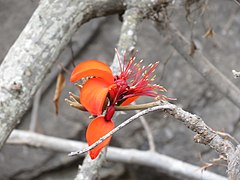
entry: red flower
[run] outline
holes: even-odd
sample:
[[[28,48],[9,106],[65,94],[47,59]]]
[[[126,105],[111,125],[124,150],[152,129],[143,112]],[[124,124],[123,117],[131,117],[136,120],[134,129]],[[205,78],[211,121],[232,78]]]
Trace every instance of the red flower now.
[[[147,66],[140,67],[142,61],[135,63],[135,55],[128,61],[130,62],[126,63],[126,57],[124,57],[124,61],[122,65],[119,59],[120,71],[120,75],[114,75],[108,65],[105,64],[97,60],[89,60],[79,63],[75,68],[72,73],[70,80],[72,83],[83,78],[90,77],[83,85],[82,89],[80,91],[80,103],[93,115],[98,116],[89,125],[87,130],[86,137],[88,144],[91,145],[114,128],[114,124],[111,119],[114,114],[115,110],[114,106],[119,105],[124,106],[129,104],[135,100],[140,96],[150,96],[154,97],[161,96],[164,100],[164,96],[159,95],[155,90],[166,91],[163,87],[155,84],[153,85],[149,84],[154,80],[153,72],[158,64],[159,63],[151,64]],[[104,141],[96,147],[89,152],[92,159],[96,158],[103,147],[104,148],[110,141],[111,137],[110,137]],[[106,108],[105,116],[101,115]]]

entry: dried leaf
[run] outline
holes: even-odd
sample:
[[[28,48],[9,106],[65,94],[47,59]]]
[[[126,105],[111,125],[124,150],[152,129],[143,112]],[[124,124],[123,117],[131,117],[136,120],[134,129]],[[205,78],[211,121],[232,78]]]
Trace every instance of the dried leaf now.
[[[215,34],[212,28],[210,27],[207,31],[203,36],[205,38],[212,38],[214,35]]]
[[[190,54],[189,52],[190,57],[191,55],[192,57],[197,49],[197,47],[194,41],[191,41]]]
[[[58,75],[57,82],[55,92],[54,99],[53,99],[55,106],[55,111],[57,115],[59,111],[59,100],[63,89],[65,85],[65,79],[63,73],[61,73]]]

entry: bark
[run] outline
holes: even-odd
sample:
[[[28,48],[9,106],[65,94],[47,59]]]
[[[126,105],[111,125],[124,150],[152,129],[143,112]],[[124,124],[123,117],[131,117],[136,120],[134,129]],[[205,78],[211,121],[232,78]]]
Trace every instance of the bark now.
[[[92,160],[89,155],[86,156],[83,162],[83,166],[79,165],[79,171],[76,177],[75,176],[75,180],[89,180],[98,179],[99,171],[101,167],[103,162],[105,159],[106,152],[106,148],[103,150],[102,150],[98,157],[96,159]]]

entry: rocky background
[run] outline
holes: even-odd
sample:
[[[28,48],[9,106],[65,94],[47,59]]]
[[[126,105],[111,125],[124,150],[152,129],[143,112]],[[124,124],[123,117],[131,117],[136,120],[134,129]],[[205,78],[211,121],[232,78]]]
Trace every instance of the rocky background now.
[[[144,21],[139,28],[137,48],[139,60],[144,58],[144,64],[160,61],[158,68],[156,81],[168,89],[167,96],[177,98],[174,103],[188,111],[201,116],[208,125],[214,129],[230,133],[237,139],[240,139],[239,126],[240,114],[239,109],[213,87],[197,72],[171,47],[167,45],[167,38],[162,38],[149,21]],[[191,14],[186,16],[186,9],[181,3],[177,9],[169,7],[169,17],[186,37],[193,40],[206,57],[208,57],[215,66],[240,88],[240,79],[233,79],[232,69],[240,70],[240,35],[240,17],[239,6],[230,0],[214,0],[208,2],[203,12],[196,5],[191,8]],[[82,163],[82,158],[70,158],[65,154],[24,146],[6,145],[0,153],[0,179],[25,180],[30,179],[43,180],[72,179],[76,176],[78,164]],[[38,118],[36,132],[53,136],[84,141],[86,127],[89,122],[88,113],[79,111],[70,107],[63,100],[68,97],[68,91],[78,93],[77,89],[69,80],[69,73],[73,68],[72,63],[65,73],[66,85],[60,100],[60,112],[56,116],[53,101],[56,79],[49,84],[47,80],[43,87],[40,106],[38,112]],[[64,50],[54,68],[61,68],[61,63],[72,57],[74,64],[87,59],[98,59],[110,64],[114,55],[114,50],[118,41],[121,25],[118,15],[110,17],[95,19],[82,26],[72,39],[72,43]],[[151,128],[155,141],[157,152],[200,166],[212,159],[219,155],[207,147],[193,142],[194,133],[187,129],[184,125],[169,117],[161,116],[157,113],[151,113],[145,117]],[[10,0],[6,1],[0,0],[0,61],[1,61],[22,30],[34,11],[38,4],[38,0]],[[100,173],[101,178],[108,180],[117,179],[143,180],[148,179],[170,179],[164,172],[140,166],[106,162]],[[149,149],[146,133],[140,121],[136,121],[115,134],[111,142],[112,146],[145,150]],[[28,130],[31,119],[31,109],[17,128]],[[225,165],[218,165],[208,169],[224,175],[226,169]],[[122,114],[115,120],[117,125],[132,115],[133,113]],[[210,29],[214,30],[213,37],[205,37],[204,34]],[[152,101],[148,98],[141,98],[136,103],[142,103]],[[46,79],[52,78],[51,71]]]

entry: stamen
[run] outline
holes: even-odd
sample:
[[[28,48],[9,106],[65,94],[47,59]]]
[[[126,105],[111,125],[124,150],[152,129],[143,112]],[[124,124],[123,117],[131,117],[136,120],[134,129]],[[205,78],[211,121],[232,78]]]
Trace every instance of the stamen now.
[[[120,70],[122,73],[123,71],[121,63],[120,56],[117,49],[115,47],[115,51],[118,59]]]

